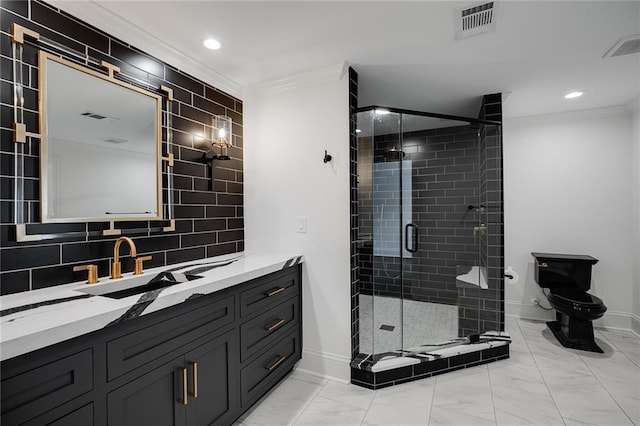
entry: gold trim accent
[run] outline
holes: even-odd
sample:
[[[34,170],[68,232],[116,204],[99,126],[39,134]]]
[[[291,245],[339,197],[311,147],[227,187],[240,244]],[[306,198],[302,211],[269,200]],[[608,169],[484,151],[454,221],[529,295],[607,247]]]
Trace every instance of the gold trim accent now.
[[[173,167],[174,165],[174,154],[172,153],[168,153],[167,156],[160,157],[163,158],[161,159],[167,162],[169,167]]]
[[[16,23],[12,23],[12,42],[18,43],[20,44],[24,44],[24,36],[26,35],[37,40],[41,37],[38,32],[31,30]]]
[[[101,61],[100,65],[104,68],[106,68],[108,73],[109,78],[112,79],[114,78],[114,74],[120,72],[120,68],[116,66],[105,61]]]
[[[152,256],[148,255],[150,256],[146,256],[140,257],[135,258],[134,273],[134,275],[140,275],[144,273],[143,266],[143,262],[148,261],[152,259]]]
[[[286,358],[286,356],[284,355],[278,355],[279,357],[279,359],[271,365],[265,366],[265,370],[266,369],[271,372],[272,371],[280,365]]]
[[[42,223],[97,222],[109,222],[111,218],[100,217],[52,218],[47,217],[48,199],[48,192],[47,167],[48,135],[46,103],[46,95],[47,91],[46,74],[48,60],[54,61],[103,80],[147,96],[154,100],[156,108],[155,150],[156,172],[156,216],[126,216],[112,217],[118,221],[138,221],[163,220],[162,187],[162,165],[161,161],[162,151],[162,96],[112,77],[112,73],[108,76],[101,72],[83,66],[76,63],[56,56],[47,52],[39,50],[39,92],[40,130],[41,134],[37,136],[41,139],[40,148],[41,182],[40,188],[41,196],[40,200]],[[113,230],[113,223],[110,229],[102,232],[103,236],[121,235],[121,230]],[[114,71],[120,69],[105,62],[102,65],[108,68],[105,64],[109,65]],[[35,136],[27,132],[27,136]]]
[[[160,90],[165,92],[166,94],[167,92],[167,99],[168,101],[172,101],[174,100],[173,93],[174,93],[173,89],[163,85],[160,85]]]
[[[548,268],[549,266],[547,262],[543,262],[536,265],[540,268]]]
[[[27,234],[26,229],[26,224],[16,224],[16,242],[27,242],[40,241],[44,240],[41,234],[35,234],[31,235]]]
[[[14,123],[14,143],[26,143],[26,125],[22,123],[16,123],[18,122]]]
[[[283,287],[278,287],[276,288],[264,293],[266,297],[271,297],[285,290],[285,288]]]
[[[196,398],[198,397],[198,367],[197,362],[189,362],[190,367],[191,366],[193,374],[193,390],[188,392],[188,395],[193,397]]]
[[[181,370],[182,380],[182,399],[177,399],[179,400],[177,401],[186,406],[188,404],[187,381],[187,368],[183,368],[179,370]]]
[[[102,231],[102,235],[105,236],[112,236],[121,235],[121,229],[116,229],[114,223],[114,221],[108,221],[109,225],[110,225],[109,229],[105,230]]]
[[[285,319],[281,319],[269,326],[266,326],[265,329],[266,331],[271,332],[277,329],[282,326],[285,322]]]
[[[98,275],[98,270],[97,265],[93,264],[87,264],[89,265],[84,265],[72,267],[74,272],[81,271],[85,270],[88,271],[88,277],[87,284],[94,284],[99,282]]]
[[[163,232],[170,232],[175,231],[175,220],[173,219],[170,220],[170,225],[166,227],[163,227]]]

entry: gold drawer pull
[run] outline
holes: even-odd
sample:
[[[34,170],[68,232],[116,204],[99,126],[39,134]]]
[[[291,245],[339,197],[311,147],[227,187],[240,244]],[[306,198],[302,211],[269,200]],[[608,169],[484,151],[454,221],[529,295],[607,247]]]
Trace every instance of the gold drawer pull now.
[[[538,267],[543,268],[548,268],[549,266],[547,262],[543,262],[538,264]]]
[[[189,364],[192,370],[193,384],[193,389],[188,392],[189,396],[196,398],[198,397],[198,367],[197,362],[189,362]]]
[[[275,295],[285,290],[285,288],[283,287],[277,287],[265,293],[264,294],[268,297],[270,297]]]
[[[269,332],[271,332],[275,330],[281,326],[285,323],[285,319],[280,319],[271,325],[264,328]]]
[[[286,358],[287,357],[283,355],[279,355],[279,359],[277,361],[270,365],[265,367],[270,372],[277,368]]]
[[[179,400],[179,402],[186,406],[188,402],[187,397],[188,399],[187,392],[187,371],[186,367],[181,369],[182,381],[182,399]]]

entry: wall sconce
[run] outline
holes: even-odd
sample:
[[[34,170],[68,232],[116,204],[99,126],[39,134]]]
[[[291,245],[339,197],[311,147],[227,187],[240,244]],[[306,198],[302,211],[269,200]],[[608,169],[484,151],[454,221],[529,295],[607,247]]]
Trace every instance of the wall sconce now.
[[[209,161],[214,160],[231,160],[227,153],[227,149],[232,146],[232,121],[230,117],[222,116],[213,116],[212,123],[212,149],[204,154],[205,160]],[[213,148],[217,148],[219,148],[219,154],[217,154]]]

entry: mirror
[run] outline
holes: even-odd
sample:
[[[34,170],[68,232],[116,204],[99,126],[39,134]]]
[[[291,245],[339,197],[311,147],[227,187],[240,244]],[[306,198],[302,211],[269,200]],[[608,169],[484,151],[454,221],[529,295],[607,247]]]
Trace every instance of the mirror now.
[[[162,97],[104,74],[41,51],[39,57],[40,113],[41,149],[41,190],[42,222],[69,222],[143,220],[162,219],[161,126]]]

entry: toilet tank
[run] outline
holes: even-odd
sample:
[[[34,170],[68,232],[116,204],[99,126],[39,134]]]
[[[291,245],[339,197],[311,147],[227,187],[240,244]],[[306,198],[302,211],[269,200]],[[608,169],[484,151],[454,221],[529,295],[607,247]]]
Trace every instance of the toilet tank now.
[[[590,290],[592,265],[596,264],[599,260],[587,255],[558,254],[542,253],[533,252],[532,254],[536,260],[535,267],[535,280],[540,287],[547,288],[578,288],[585,291]]]

